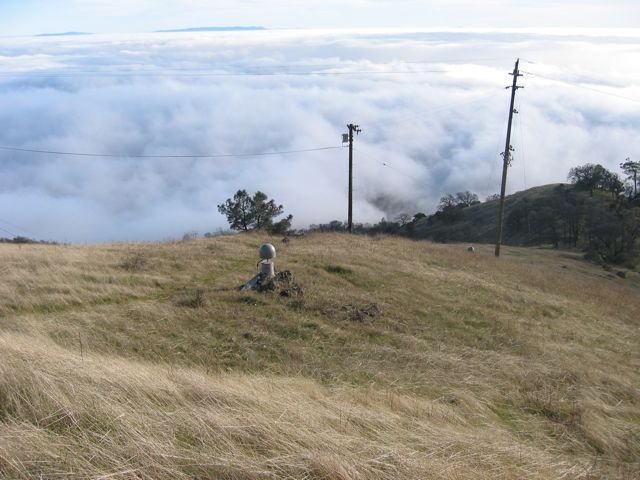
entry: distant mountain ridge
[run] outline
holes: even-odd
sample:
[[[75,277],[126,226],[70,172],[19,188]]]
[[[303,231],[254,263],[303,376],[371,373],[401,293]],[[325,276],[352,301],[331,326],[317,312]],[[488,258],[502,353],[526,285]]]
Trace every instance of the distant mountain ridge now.
[[[224,26],[220,27],[197,27],[180,29],[158,30],[154,33],[170,33],[193,32],[216,32],[239,31],[260,31],[267,30],[267,28],[260,26]]]
[[[88,32],[81,32],[69,31],[71,32],[51,33],[45,33],[34,35],[37,37],[48,37],[67,36],[77,36],[92,35],[92,33]]]

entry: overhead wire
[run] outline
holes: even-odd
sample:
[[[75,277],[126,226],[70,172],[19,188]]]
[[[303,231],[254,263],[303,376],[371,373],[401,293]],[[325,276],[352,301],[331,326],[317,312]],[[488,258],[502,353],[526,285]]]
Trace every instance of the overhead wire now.
[[[591,87],[586,86],[576,82],[572,82],[565,80],[554,78],[539,74],[525,71],[520,72],[535,77],[542,78],[546,80],[567,85],[574,87],[580,88],[597,93],[631,101],[640,103],[640,99],[631,97],[624,95],[618,94],[613,92],[609,92],[598,89]]]
[[[415,179],[415,175],[411,175],[397,168],[390,164],[386,161],[383,161],[372,155],[369,153],[354,147],[354,151],[361,153],[370,159],[383,166],[395,171],[400,174],[412,179]]]
[[[2,223],[9,226],[10,227],[15,228],[29,235],[34,236],[39,236],[28,230],[27,230],[20,226],[12,223],[3,219],[0,219],[0,223]]]
[[[28,148],[24,148],[4,146],[0,146],[0,150],[44,154],[66,156],[89,157],[119,158],[156,159],[165,159],[198,158],[208,159],[219,158],[243,158],[304,153],[343,149],[343,146],[331,146],[305,149],[295,150],[272,151],[249,153],[206,154],[167,155],[136,155],[83,152],[58,151]]]
[[[20,236],[4,228],[0,227],[0,231],[1,231],[14,237],[14,238]]]
[[[520,155],[523,173],[523,182],[524,190],[528,189],[527,188],[527,183],[526,160],[526,154],[524,137],[522,121],[521,116],[521,107],[522,103],[521,100],[516,100],[516,109],[519,113],[516,116],[517,131],[518,133],[517,137],[520,149],[521,155]]]
[[[499,170],[496,168],[499,164],[498,160],[500,159],[499,152],[501,144],[503,140],[500,135],[496,134],[496,144],[495,151],[494,155],[490,164],[490,174],[488,179],[488,183],[486,191],[491,192],[493,189],[493,185],[497,183],[498,179],[496,177],[496,172]]]

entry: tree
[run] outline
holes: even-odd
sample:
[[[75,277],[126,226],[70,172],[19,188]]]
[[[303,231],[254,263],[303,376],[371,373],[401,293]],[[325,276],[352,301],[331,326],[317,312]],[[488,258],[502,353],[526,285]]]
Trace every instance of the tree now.
[[[593,196],[593,191],[596,189],[604,189],[603,184],[608,175],[614,175],[601,165],[585,164],[586,165],[575,167],[570,169],[568,177],[569,180],[578,187],[590,191],[590,196]]]
[[[480,203],[478,196],[474,193],[467,191],[463,192],[458,192],[455,194],[447,194],[441,197],[436,214],[437,217],[447,223],[452,223],[460,219],[463,215],[462,210],[467,207]]]
[[[480,203],[478,195],[468,191],[463,192],[458,192],[454,195],[455,194],[447,194],[441,197],[440,202],[438,207],[438,211],[443,212],[449,209],[454,208],[465,208],[470,206],[475,205]]]
[[[254,215],[252,201],[246,190],[238,190],[232,199],[227,199],[225,203],[217,206],[219,212],[226,216],[231,228],[235,230],[249,231],[253,224],[254,220]]]
[[[464,208],[475,205],[480,203],[478,195],[468,191],[463,192],[456,192],[456,198],[457,206],[460,206]]]
[[[290,215],[286,218],[274,224],[273,219],[283,213],[283,205],[276,205],[275,200],[269,200],[265,193],[257,191],[252,198],[245,190],[238,190],[232,199],[227,199],[224,203],[217,206],[219,212],[226,216],[231,228],[235,230],[246,231],[257,229],[264,229],[271,230],[273,227],[276,230],[289,229],[291,224],[292,216]]]
[[[605,170],[601,183],[601,188],[606,191],[610,192],[614,198],[618,197],[625,190],[624,183],[618,174],[616,173]]]
[[[293,216],[289,215],[275,223],[270,223],[267,227],[268,232],[273,235],[284,235],[288,233],[291,229],[291,225]]]
[[[633,197],[635,198],[637,195],[637,177],[640,172],[640,162],[635,162],[630,160],[630,158],[626,158],[625,162],[623,162],[620,166],[624,173],[627,175],[627,179],[633,181]]]
[[[411,215],[407,213],[402,213],[398,215],[397,215],[395,219],[400,225],[402,227],[404,226],[411,221]]]
[[[438,211],[443,212],[447,210],[456,206],[457,206],[457,204],[456,197],[452,194],[448,193],[440,198],[440,201],[438,207]]]
[[[255,193],[255,194],[252,200],[252,204],[253,208],[255,229],[261,229],[267,227],[272,223],[273,218],[283,213],[283,205],[276,205],[274,200],[268,200],[267,195],[259,191]]]

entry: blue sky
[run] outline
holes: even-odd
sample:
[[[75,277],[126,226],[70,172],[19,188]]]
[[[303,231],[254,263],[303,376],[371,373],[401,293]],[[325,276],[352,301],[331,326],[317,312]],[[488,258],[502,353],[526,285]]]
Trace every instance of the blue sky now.
[[[640,22],[640,3],[635,0],[612,0],[608,1],[578,0],[549,1],[545,0],[432,0],[428,1],[410,0],[149,0],[3,0],[0,5],[0,28],[4,35],[27,35],[47,32],[88,31],[101,33],[144,32],[177,27],[234,25],[262,25],[275,28],[300,28],[399,27],[404,28],[427,27],[568,27],[636,28]]]

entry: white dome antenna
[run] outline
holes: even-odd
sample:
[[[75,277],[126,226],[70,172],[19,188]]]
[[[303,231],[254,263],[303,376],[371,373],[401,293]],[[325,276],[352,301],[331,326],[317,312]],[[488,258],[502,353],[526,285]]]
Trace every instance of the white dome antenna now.
[[[270,261],[276,258],[276,250],[274,246],[272,244],[266,243],[261,246],[259,252],[260,258],[263,260]]]
[[[254,288],[258,283],[275,276],[275,270],[273,261],[276,257],[276,249],[271,243],[265,243],[259,248],[260,263],[258,261],[259,273],[245,284],[240,290],[248,290]]]

